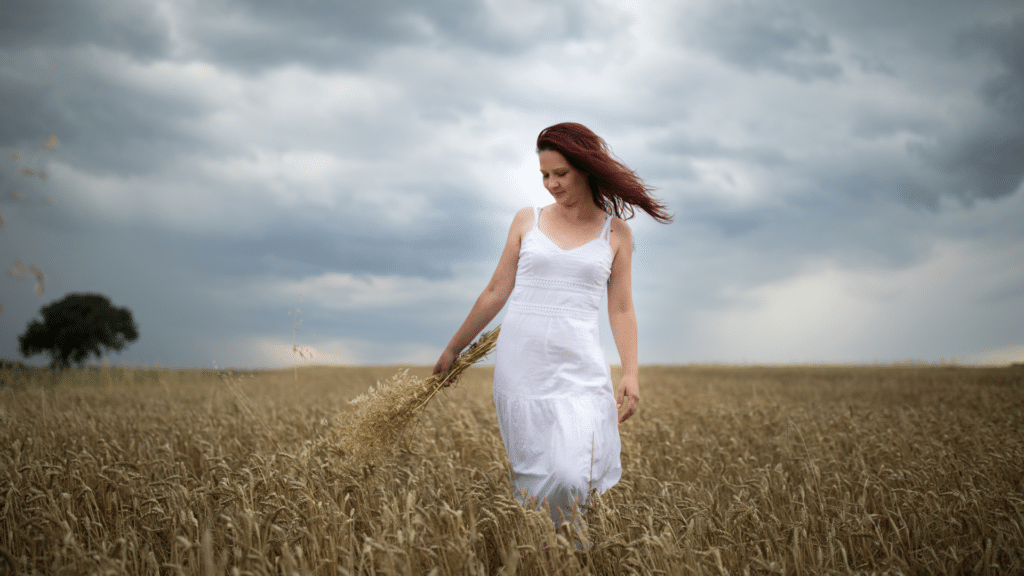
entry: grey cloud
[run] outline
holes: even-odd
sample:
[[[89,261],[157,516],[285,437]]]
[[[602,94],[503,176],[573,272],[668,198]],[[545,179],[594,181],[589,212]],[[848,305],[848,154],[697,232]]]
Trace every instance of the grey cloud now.
[[[30,2],[4,2],[3,16],[0,20],[0,49],[10,49],[29,45],[35,48],[68,48],[82,46],[96,46],[119,51],[141,60],[147,60],[166,55],[170,46],[170,29],[154,2],[120,2],[112,0],[101,0],[85,2],[74,0],[34,0]]]
[[[935,206],[939,194],[951,195],[966,204],[981,199],[997,199],[1017,192],[1024,181],[1024,15],[1005,24],[976,27],[963,34],[962,41],[967,45],[990,52],[1006,70],[985,80],[978,89],[978,97],[988,110],[988,117],[959,131],[950,130],[935,142],[927,144],[914,144],[907,149],[910,155],[933,169],[935,173],[903,182],[902,195],[909,200]]]
[[[980,53],[989,55],[995,65],[1004,69],[982,82],[975,94],[989,114],[968,125],[960,125],[960,118],[949,118],[941,123],[908,117],[887,119],[888,131],[908,130],[921,138],[908,145],[905,166],[893,172],[892,187],[908,205],[937,209],[942,196],[954,197],[966,205],[980,199],[994,200],[1015,193],[1024,181],[1024,8],[1014,1],[967,4],[956,2],[886,2],[884,6],[866,3],[844,3],[838,15],[833,10],[826,14],[845,26],[847,33],[864,41],[877,33],[877,27],[892,29],[890,36],[904,41],[904,36],[912,38],[910,45],[926,46],[935,53],[956,60]],[[857,136],[883,135],[885,128],[861,123]],[[907,68],[902,74],[912,78],[913,72]],[[1007,12],[1018,16],[1007,19]]]
[[[932,213],[927,217],[916,216],[902,204],[913,204],[892,194],[906,160],[888,158],[886,153],[863,151],[831,156],[779,159],[773,154],[768,154],[771,177],[763,184],[772,195],[739,202],[728,196],[680,195],[675,224],[688,232],[657,228],[651,241],[667,243],[651,250],[687,254],[687,258],[702,258],[695,250],[716,255],[703,265],[714,270],[701,276],[736,285],[755,285],[772,282],[800,273],[809,261],[830,261],[845,269],[876,269],[897,270],[912,266],[928,256],[931,245],[928,229]],[[768,152],[758,149],[751,159],[725,145],[705,140],[701,145],[683,140],[688,145],[669,150],[693,156],[740,157],[747,163],[760,163],[756,158]],[[682,251],[672,247],[680,232],[699,244]],[[701,297],[717,302],[717,296],[707,295]],[[718,281],[704,285],[712,289]],[[732,255],[721,259],[726,251]]]
[[[1009,22],[976,27],[970,30],[964,34],[964,42],[969,45],[973,44],[991,51],[1014,76],[1024,76],[1024,7],[1019,8],[1020,14]]]
[[[285,3],[235,0],[213,4],[196,4],[194,10],[204,13],[202,18],[194,18],[190,34],[201,55],[248,72],[258,72],[272,67],[291,64],[327,69],[364,66],[378,52],[398,46],[412,46],[443,42],[471,47],[475,51],[497,54],[516,54],[536,48],[538,43],[554,40],[562,41],[582,38],[608,18],[605,10],[586,2],[538,4],[533,8],[556,11],[538,30],[514,30],[490,10],[490,4],[467,0],[450,0],[420,3],[386,0],[371,2],[339,2],[313,0]]]
[[[953,197],[966,204],[981,199],[997,199],[1016,192],[1024,181],[1024,10],[1019,4],[1003,2],[981,3],[890,1],[823,4],[811,2],[779,8],[763,3],[727,3],[698,19],[700,43],[727,61],[750,71],[767,69],[801,78],[816,77],[807,70],[791,69],[778,64],[791,56],[798,62],[828,63],[830,34],[842,38],[856,50],[855,59],[873,61],[872,70],[882,67],[885,73],[935,90],[947,81],[922,75],[906,56],[925,52],[967,66],[966,55],[988,54],[994,66],[1003,68],[977,87],[976,96],[989,114],[975,119],[930,117],[906,111],[865,110],[854,122],[853,136],[870,140],[904,133],[914,135],[904,157],[893,163],[892,159],[865,159],[872,170],[863,177],[874,181],[870,189],[894,194],[909,205],[937,210],[942,196]],[[1007,11],[1023,14],[1006,20]],[[810,24],[826,32],[811,31]],[[863,196],[868,187],[855,194]]]
[[[968,204],[977,199],[996,199],[1016,192],[1024,181],[1024,128],[1019,131],[999,130],[993,125],[993,132],[978,129],[970,135],[951,143],[946,148],[936,147],[931,148],[915,147],[911,150],[939,171],[932,188],[936,192],[949,194]]]
[[[674,135],[653,141],[650,146],[653,151],[666,153],[670,155],[691,158],[724,158],[744,161],[765,166],[781,166],[789,162],[784,152],[778,149],[762,146],[747,146],[735,147],[724,145],[716,140],[708,138],[695,140],[684,135]]]
[[[332,272],[442,279],[473,273],[483,287],[507,228],[507,215],[481,196],[508,190],[492,184],[519,161],[482,144],[479,150],[455,138],[489,141],[499,131],[521,132],[519,123],[579,119],[599,132],[670,202],[676,224],[651,227],[643,215],[637,219],[636,306],[665,324],[641,346],[642,361],[702,359],[670,351],[651,355],[650,341],[678,349],[701,338],[685,331],[687,313],[731,308],[755,287],[799,276],[822,261],[847,270],[906,271],[930,260],[934,246],[963,239],[991,239],[990,245],[1020,245],[1020,198],[1005,197],[1020,172],[1012,157],[1021,145],[1020,22],[997,18],[1019,5],[951,2],[735,3],[693,20],[690,42],[725,62],[725,69],[679,55],[678,39],[648,38],[659,54],[640,62],[629,55],[631,33],[602,2],[545,8],[544,19],[520,27],[498,19],[489,4],[464,1],[435,3],[168,3],[176,29],[171,50],[158,22],[138,26],[154,38],[149,46],[128,33],[94,38],[105,23],[85,18],[83,28],[48,23],[66,39],[33,24],[42,41],[4,34],[0,51],[6,70],[0,81],[0,146],[20,146],[59,134],[60,160],[92,176],[110,175],[116,195],[125,181],[139,182],[139,193],[124,214],[101,214],[67,190],[55,190],[59,205],[34,211],[0,198],[7,224],[0,252],[9,266],[15,256],[46,269],[52,288],[39,300],[28,284],[11,284],[18,293],[4,300],[2,355],[13,355],[12,338],[41,304],[68,291],[99,290],[135,310],[144,336],[125,357],[188,366],[230,361],[223,351],[237,342],[290,337],[293,299],[259,292],[264,284],[294,283]],[[306,340],[352,338],[378,345],[398,339],[440,348],[470,308],[462,293],[419,308],[400,303],[370,310],[337,310],[311,297],[303,306]],[[702,170],[702,158],[752,169],[763,197],[720,197]],[[196,60],[249,105],[238,109],[200,90],[177,90],[179,64]],[[135,82],[116,51],[137,62],[164,55],[172,71],[167,84]],[[324,108],[281,82],[293,76],[317,90],[334,82],[373,91],[370,95],[341,93]],[[283,158],[294,151],[338,159],[335,179],[295,173]],[[811,126],[800,100],[849,88],[835,103],[845,117]],[[908,110],[921,96],[948,92],[949,102],[983,111],[982,118],[944,118],[931,107]],[[981,58],[991,64],[992,76],[974,88],[950,84],[957,69]],[[534,64],[548,48],[584,81],[578,88]],[[945,196],[1001,200],[934,211],[908,209],[893,192],[902,181],[907,202],[938,208]],[[1011,277],[991,292],[1007,310],[1020,298],[1019,278]],[[966,21],[987,23],[964,37],[958,53],[950,47]],[[901,154],[892,147],[906,135],[925,144]],[[755,99],[759,89],[772,90],[777,111]],[[721,132],[701,121],[706,115],[730,122]],[[861,97],[877,85],[894,99]],[[179,195],[173,203],[153,198],[167,189]],[[721,101],[712,96],[722,90],[745,90]],[[1006,206],[1006,221],[994,222],[990,214]],[[591,98],[586,92],[618,94],[625,97]],[[1015,235],[1003,241],[993,235],[1008,228]],[[959,218],[955,230],[939,224]],[[779,76],[818,83],[777,81]]]
[[[1006,22],[1004,14],[1020,5],[996,2],[976,6],[953,2],[858,2],[824,6],[818,3],[780,4],[742,2],[721,4],[694,19],[692,42],[730,63],[751,72],[769,70],[803,80],[838,77],[842,72],[831,56],[830,35],[841,36],[861,52],[854,55],[855,60],[873,62],[871,68],[916,82],[937,82],[933,79],[917,77],[911,61],[897,63],[900,45],[911,54],[923,48],[943,57],[960,60],[970,51],[987,53],[1005,69],[978,86],[977,96],[990,113],[964,126],[960,118],[941,119],[909,116],[905,113],[868,112],[855,122],[853,135],[870,140],[906,132],[918,137],[907,149],[902,166],[881,165],[881,189],[894,192],[908,204],[936,209],[941,196],[952,196],[967,204],[979,199],[996,199],[1016,192],[1024,179],[1024,15]],[[690,143],[690,147],[675,145],[682,155],[719,154],[710,143]]]
[[[989,79],[981,85],[980,92],[982,100],[995,111],[1011,118],[1024,116],[1024,71],[1001,75]]]
[[[721,278],[743,278],[742,282],[756,284],[778,280],[799,272],[807,261],[830,260],[845,268],[899,269],[918,262],[927,254],[928,246],[915,240],[920,230],[905,225],[897,228],[893,202],[881,198],[865,200],[842,196],[824,201],[813,198],[794,199],[782,205],[730,210],[720,206],[688,205],[688,224],[702,230],[701,235],[710,242],[727,245],[747,253],[744,265],[736,270],[720,270]],[[879,218],[876,214],[881,211],[894,212],[891,218]]]
[[[91,209],[69,191],[59,209],[24,217],[25,223],[41,234],[64,232],[88,238],[109,235],[131,240],[134,250],[181,270],[189,270],[204,277],[247,278],[262,276],[297,279],[329,271],[359,274],[412,276],[435,279],[452,277],[451,264],[489,257],[486,247],[494,244],[496,231],[486,227],[485,220],[468,215],[491,210],[466,191],[456,190],[435,194],[431,212],[403,225],[386,222],[379,211],[359,209],[344,203],[332,208],[284,208],[270,195],[257,190],[245,192],[235,190],[228,193],[245,200],[232,209],[225,209],[218,217],[243,222],[239,228],[200,227],[191,231],[180,223],[161,221],[161,213],[143,212],[127,223],[112,222],[109,215]],[[81,247],[82,253],[98,255],[102,252]],[[225,194],[208,183],[209,194]]]
[[[911,112],[902,111],[898,113],[875,109],[865,109],[853,118],[852,135],[865,140],[874,140],[898,135],[902,133],[908,133],[923,138],[935,138],[942,128],[934,120],[921,115],[915,115]]]
[[[12,262],[14,255],[39,266],[48,274],[50,287],[42,299],[36,297],[30,284],[7,282],[0,316],[1,356],[16,357],[16,337],[39,307],[69,291],[99,291],[132,310],[144,336],[123,355],[133,362],[171,361],[184,366],[208,365],[213,359],[223,364],[231,359],[215,343],[264,337],[283,338],[290,336],[291,320],[285,313],[296,303],[286,300],[276,305],[257,289],[263,281],[299,280],[331,272],[444,279],[452,276],[451,263],[487,259],[497,242],[492,231],[482,228],[482,219],[426,221],[422,227],[394,233],[374,222],[354,221],[343,213],[323,214],[282,213],[272,228],[245,238],[185,233],[142,222],[119,224],[89,220],[77,211],[55,207],[15,214],[4,231],[16,243],[0,249],[5,262]],[[455,324],[448,309],[404,307],[365,311],[333,311],[307,301],[303,306],[304,332],[320,339],[343,338],[388,341],[401,334],[403,339],[437,341]],[[204,341],[212,344],[210,352],[201,348]]]
[[[267,273],[279,278],[300,278],[330,271],[360,274],[414,276],[434,279],[450,277],[450,263],[487,257],[479,247],[491,236],[476,223],[469,223],[456,234],[453,228],[442,227],[438,230],[416,234],[391,234],[379,229],[377,235],[354,235],[343,226],[309,229],[311,220],[301,220],[293,215],[275,222],[275,228],[251,239],[197,237],[180,242],[184,245],[176,257],[183,267],[190,266],[203,273],[252,277]],[[216,253],[209,253],[203,247],[217,245]],[[289,223],[306,229],[289,228]]]
[[[17,147],[50,134],[58,134],[62,149],[61,155],[77,167],[100,173],[137,174],[157,171],[168,164],[169,159],[200,150],[210,150],[214,143],[202,137],[201,122],[209,110],[196,95],[166,93],[108,72],[113,63],[103,61],[103,55],[78,55],[54,52],[41,59],[36,55],[17,52],[8,56],[20,65],[17,69],[21,78],[0,80],[0,104],[5,120],[0,126],[0,145]]]
[[[832,59],[831,41],[827,33],[810,28],[798,12],[788,8],[779,8],[758,2],[722,3],[708,14],[702,15],[696,23],[690,42],[711,52],[726,62],[748,71],[771,71],[804,81],[840,78],[843,73],[843,68]]]
[[[896,71],[906,74],[915,73],[913,58],[925,53],[935,56],[954,56],[957,51],[957,37],[969,23],[999,23],[1007,20],[1007,14],[1021,13],[1021,4],[1016,0],[990,0],[967,3],[957,0],[862,0],[855,2],[821,2],[814,0],[797,0],[784,3],[787,9],[800,11],[801,15],[836,38],[842,38],[847,46],[853,48],[855,57],[862,66],[866,65],[867,71],[889,75]],[[896,63],[909,63],[911,67]]]

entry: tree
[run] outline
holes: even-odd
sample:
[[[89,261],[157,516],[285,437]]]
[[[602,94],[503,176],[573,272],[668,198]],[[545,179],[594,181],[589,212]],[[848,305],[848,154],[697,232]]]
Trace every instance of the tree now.
[[[33,319],[18,340],[21,354],[26,357],[46,353],[51,357],[51,368],[65,368],[73,364],[80,366],[91,356],[101,357],[104,349],[118,351],[138,338],[138,331],[130,311],[126,308],[114,306],[108,298],[101,294],[72,294],[41,308],[42,321]]]

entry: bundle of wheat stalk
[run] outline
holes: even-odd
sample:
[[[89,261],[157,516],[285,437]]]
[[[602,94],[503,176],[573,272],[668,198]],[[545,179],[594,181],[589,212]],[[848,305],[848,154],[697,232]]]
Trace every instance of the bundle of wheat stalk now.
[[[335,417],[330,433],[308,446],[304,454],[309,456],[323,450],[338,454],[355,463],[368,463],[390,454],[392,449],[415,422],[428,404],[447,383],[457,380],[465,370],[488,355],[495,346],[501,326],[483,334],[455,360],[446,378],[439,373],[423,379],[417,379],[405,370],[399,372],[349,402],[356,408]]]

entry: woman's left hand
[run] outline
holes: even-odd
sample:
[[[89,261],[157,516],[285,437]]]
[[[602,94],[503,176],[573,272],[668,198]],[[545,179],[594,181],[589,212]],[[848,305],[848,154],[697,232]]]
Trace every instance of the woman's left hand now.
[[[622,378],[617,396],[616,397],[617,409],[621,410],[625,405],[625,409],[619,416],[618,422],[621,424],[629,418],[636,412],[640,398],[638,377],[626,375]]]

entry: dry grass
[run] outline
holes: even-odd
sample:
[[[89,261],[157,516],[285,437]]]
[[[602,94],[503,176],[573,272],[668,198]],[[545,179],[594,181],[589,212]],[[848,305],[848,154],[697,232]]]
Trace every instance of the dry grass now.
[[[488,355],[495,347],[500,327],[485,333],[456,359],[446,374],[436,374],[422,379],[410,373],[408,369],[399,371],[350,401],[354,409],[340,414],[334,418],[328,431],[316,441],[311,443],[301,454],[302,458],[318,457],[327,452],[344,458],[347,465],[377,463],[382,459],[391,457],[399,442],[408,436],[430,402],[451,382],[456,382],[465,371]]]
[[[393,367],[340,369],[307,368],[296,384],[291,371],[251,373],[105,369],[64,373],[4,372],[0,410],[0,573],[23,574],[432,574],[800,574],[897,573],[911,574],[1022,573],[1024,567],[1024,373],[1019,369],[913,368],[815,368],[643,367],[641,412],[622,427],[624,480],[595,503],[584,528],[552,531],[544,513],[523,510],[511,497],[507,468],[490,397],[490,370],[476,367],[425,409],[418,434],[407,437],[390,461],[356,467],[328,454],[307,460],[296,458],[308,441],[323,436],[348,400],[396,371]],[[588,552],[573,551],[573,538],[595,543]],[[429,370],[416,368],[409,373],[424,378]]]

